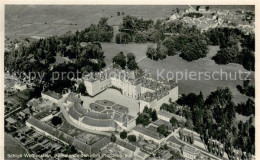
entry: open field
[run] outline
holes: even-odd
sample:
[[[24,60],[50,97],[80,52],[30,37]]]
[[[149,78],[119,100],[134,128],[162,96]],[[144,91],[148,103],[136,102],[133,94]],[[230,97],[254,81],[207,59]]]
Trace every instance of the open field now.
[[[4,145],[5,153],[5,159],[10,160],[11,160],[11,158],[7,158],[7,154],[26,154],[26,153],[25,149],[20,146],[18,142],[9,135],[5,133],[4,135],[5,147]],[[22,160],[26,158],[22,158],[19,160]],[[26,160],[31,160],[28,158],[27,157]]]
[[[146,19],[160,19],[165,18],[171,14],[173,8],[176,8],[176,6],[161,6],[156,5],[152,6],[148,5],[144,6],[126,6],[118,5],[114,6],[110,5],[103,6],[105,5],[84,5],[80,6],[76,5],[43,5],[39,6],[33,5],[25,5],[21,6],[15,5],[7,5],[5,9],[6,16],[5,17],[5,32],[6,36],[11,37],[20,37],[33,36],[33,38],[44,37],[50,35],[60,35],[65,33],[69,31],[81,30],[87,27],[91,24],[97,24],[101,17],[109,17],[108,23],[111,25],[119,25],[122,21],[123,15],[117,16],[117,12],[124,12],[124,15],[128,15],[135,16]],[[186,5],[184,6],[178,6],[180,9],[189,7]]]
[[[216,87],[229,87],[232,92],[234,99],[233,99],[235,103],[241,102],[245,102],[248,97],[240,93],[235,86],[239,84],[242,85],[243,81],[239,80],[239,70],[243,72],[249,72],[241,65],[237,64],[219,65],[214,62],[211,58],[217,53],[219,47],[215,46],[210,46],[208,55],[204,58],[190,62],[185,61],[181,57],[177,56],[170,56],[163,60],[155,61],[145,58],[139,62],[139,66],[143,69],[147,69],[151,72],[153,77],[157,80],[157,74],[162,72],[162,76],[166,79],[167,72],[171,72],[176,76],[176,72],[182,72],[185,76],[185,73],[189,74],[189,72],[196,72],[198,76],[199,72],[208,72],[212,74],[216,71],[217,72],[226,72],[229,78],[230,73],[232,79],[237,72],[237,80],[226,80],[226,75],[222,74],[222,80],[216,80],[221,78],[221,74],[215,74],[213,79],[207,80],[207,76],[201,74],[201,78],[196,80],[192,80],[192,78],[185,79],[178,81],[179,89],[180,94],[184,93],[186,94],[192,92],[199,93],[199,91],[202,91],[205,97],[218,88]],[[138,60],[145,56],[148,45],[155,45],[153,44],[104,44],[103,42],[102,47],[106,56],[105,60],[108,65],[112,63],[112,59],[115,55],[121,51],[125,53],[131,52],[136,54],[136,60]],[[250,77],[254,83],[254,72],[251,72]],[[242,74],[242,77],[245,78],[246,74]],[[160,76],[158,80],[163,80]],[[170,79],[172,77],[169,73]],[[175,76],[174,79],[177,77]]]

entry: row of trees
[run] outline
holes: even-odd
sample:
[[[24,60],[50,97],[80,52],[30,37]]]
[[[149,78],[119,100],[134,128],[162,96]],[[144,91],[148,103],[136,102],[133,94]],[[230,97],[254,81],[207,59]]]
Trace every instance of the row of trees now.
[[[180,139],[187,142],[191,144],[194,144],[194,137],[193,133],[188,133],[190,134],[185,133],[181,128],[179,131],[179,133]]]
[[[194,127],[193,129],[201,135],[203,140],[205,144],[209,148],[211,138],[217,140],[224,145],[225,151],[231,159],[234,158],[234,149],[240,150],[249,154],[254,154],[255,150],[254,137],[254,127],[252,117],[249,121],[245,122],[240,121],[237,125],[236,114],[236,107],[232,100],[232,94],[228,88],[219,88],[213,92],[204,100],[202,93],[198,95],[192,93],[187,95],[183,95],[177,102],[181,105],[186,105],[189,109],[185,111],[187,113],[183,114],[187,119],[191,119]],[[242,138],[243,139],[243,143],[238,144]]]

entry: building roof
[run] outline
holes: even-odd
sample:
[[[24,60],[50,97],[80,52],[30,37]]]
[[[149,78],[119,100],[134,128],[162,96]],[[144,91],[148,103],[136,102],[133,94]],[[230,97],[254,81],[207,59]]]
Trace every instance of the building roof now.
[[[118,139],[116,140],[116,144],[121,146],[125,148],[134,152],[135,152],[136,148],[137,147],[133,145],[122,140]]]
[[[169,130],[172,126],[171,123],[164,120],[159,119],[157,120],[156,121],[151,124],[153,124],[159,127],[159,126],[163,125],[168,126]]]
[[[169,112],[164,110],[159,110],[158,113],[158,115],[160,115],[170,118],[174,117],[176,120],[186,122],[186,118],[175,114]]]
[[[186,145],[182,147],[182,151],[193,155],[198,155],[199,153],[199,151],[195,148],[191,147],[187,145]]]
[[[165,117],[170,118],[174,117],[175,116],[171,113],[167,111],[163,110],[159,110],[157,114]]]
[[[171,136],[171,137],[166,140],[173,143],[174,143],[181,146],[181,147],[185,145],[184,144],[178,140],[177,140],[175,136]]]
[[[80,117],[82,117],[82,115],[76,111],[74,107],[73,106],[69,108],[68,114],[72,117],[77,120],[79,120]]]
[[[62,95],[58,93],[48,90],[49,91],[46,91],[42,92],[42,93],[51,97],[58,100],[62,98]]]
[[[111,119],[105,120],[92,119],[86,116],[85,116],[82,121],[82,123],[83,123],[90,126],[103,127],[115,127],[116,123]]]
[[[57,138],[66,143],[74,145],[77,149],[81,150],[85,153],[89,153],[89,145],[65,133],[60,131],[41,121],[33,117],[29,118],[26,122],[34,126],[51,135]]]
[[[108,137],[104,137],[102,138],[98,141],[91,145],[91,151],[92,155],[93,153],[97,153],[99,150],[105,146],[110,143],[110,139]]]
[[[10,117],[9,117],[5,120],[11,124],[16,123],[16,120]]]
[[[29,106],[36,107],[39,105],[39,100],[34,98],[32,99],[27,102],[28,107]]]
[[[134,130],[145,135],[155,139],[160,140],[164,137],[163,136],[146,128],[138,126],[136,126],[132,129]]]

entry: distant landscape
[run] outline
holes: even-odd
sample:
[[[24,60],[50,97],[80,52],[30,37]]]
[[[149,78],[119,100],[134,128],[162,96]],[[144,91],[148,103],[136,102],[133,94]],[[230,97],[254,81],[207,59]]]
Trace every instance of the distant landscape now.
[[[69,31],[81,30],[93,24],[97,24],[101,17],[108,17],[108,25],[118,25],[122,22],[122,18],[127,15],[134,16],[140,18],[157,20],[158,19],[164,19],[171,15],[173,9],[177,7],[180,9],[185,9],[189,7],[188,5],[158,6],[104,6],[102,5],[93,7],[88,5],[84,6],[42,6],[26,5],[23,7],[19,7],[14,5],[10,6],[6,5],[5,26],[5,36],[11,38],[24,38],[37,39],[53,35],[62,35]],[[223,71],[231,72],[246,71],[243,66],[238,64],[218,65],[211,59],[216,53],[219,47],[211,46],[207,57],[192,62],[188,62],[177,56],[172,56],[160,61],[153,61],[150,59],[144,59],[139,63],[140,67],[149,69],[152,74],[156,75],[156,68],[166,69],[166,70],[175,72],[178,71],[184,71],[186,69],[189,71],[213,71],[223,69]],[[200,91],[207,95],[218,87],[229,87],[233,94],[235,103],[244,102],[248,97],[242,94],[236,89],[236,85],[240,85],[244,82],[238,80],[234,81],[197,81],[195,86],[193,81],[185,81],[183,80],[179,82],[179,90],[180,94],[193,92],[197,93]],[[131,52],[135,54],[137,60],[138,60],[146,56],[145,54],[148,46],[153,46],[157,44],[127,44],[105,43],[101,43],[104,51],[106,65],[112,64],[112,58],[122,50],[125,54]],[[232,8],[241,8],[249,10],[254,10],[254,6],[210,6],[212,7],[229,9]],[[250,70],[252,82],[254,85],[254,72]],[[124,15],[117,16],[117,12],[124,12]]]

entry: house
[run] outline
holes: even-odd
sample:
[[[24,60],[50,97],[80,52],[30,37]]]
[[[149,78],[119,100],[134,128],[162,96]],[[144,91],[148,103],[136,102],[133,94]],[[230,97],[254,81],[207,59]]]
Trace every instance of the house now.
[[[117,138],[115,145],[116,143],[116,146],[123,150],[126,150],[131,153],[132,157],[137,149],[136,146],[133,145],[122,140],[118,139]]]
[[[176,118],[179,122],[180,121],[186,122],[186,118],[175,114],[169,112],[164,110],[159,110],[157,114],[158,114],[158,118],[169,122],[172,117]]]
[[[187,145],[186,145],[182,147],[182,153],[185,159],[192,160],[197,159],[197,155],[198,157],[200,153],[196,148],[191,147]]]

